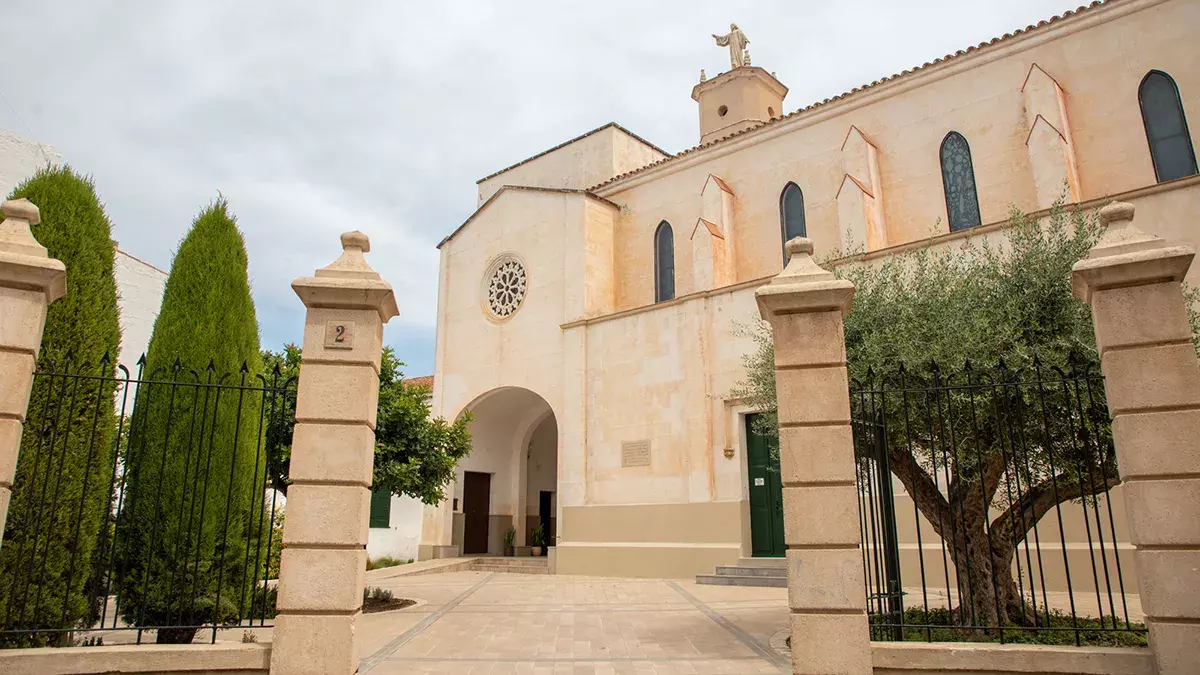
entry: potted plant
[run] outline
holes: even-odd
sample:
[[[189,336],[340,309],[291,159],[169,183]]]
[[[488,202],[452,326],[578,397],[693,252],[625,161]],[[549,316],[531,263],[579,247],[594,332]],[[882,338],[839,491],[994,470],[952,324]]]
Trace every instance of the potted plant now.
[[[536,557],[543,555],[543,548],[545,544],[545,533],[541,524],[538,524],[531,532],[531,541],[532,545],[531,550],[531,554]]]
[[[504,536],[504,556],[514,556],[514,552],[515,536],[516,532],[514,527],[509,527]]]

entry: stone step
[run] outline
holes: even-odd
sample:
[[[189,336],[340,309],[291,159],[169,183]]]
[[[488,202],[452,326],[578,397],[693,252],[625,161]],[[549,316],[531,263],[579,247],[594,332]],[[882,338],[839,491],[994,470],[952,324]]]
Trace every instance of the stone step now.
[[[743,557],[738,560],[737,566],[744,567],[771,567],[786,568],[786,558],[782,557],[755,557],[747,558]]]
[[[751,576],[787,578],[787,573],[786,567],[759,567],[737,566],[717,566],[715,571],[717,576]]]
[[[471,567],[472,571],[509,573],[516,574],[548,574],[548,568],[542,567],[515,567],[477,564]]]
[[[737,586],[748,587],[768,587],[787,588],[787,577],[738,575],[714,575],[696,575],[696,584],[707,585]]]
[[[470,569],[475,571],[526,574],[548,574],[548,560],[543,557],[493,557],[489,556],[475,560]]]

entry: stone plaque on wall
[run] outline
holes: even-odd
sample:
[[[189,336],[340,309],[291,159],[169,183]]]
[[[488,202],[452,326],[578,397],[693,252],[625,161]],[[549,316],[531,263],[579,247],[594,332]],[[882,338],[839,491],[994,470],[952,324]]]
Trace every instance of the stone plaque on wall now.
[[[622,443],[622,467],[639,467],[651,465],[650,448],[650,441],[647,439],[635,441],[626,441]]]

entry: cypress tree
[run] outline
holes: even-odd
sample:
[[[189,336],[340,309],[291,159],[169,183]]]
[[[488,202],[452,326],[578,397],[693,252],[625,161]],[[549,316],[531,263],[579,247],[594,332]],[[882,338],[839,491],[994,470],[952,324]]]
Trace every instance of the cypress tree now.
[[[105,518],[115,430],[114,389],[115,359],[120,338],[111,226],[90,179],[65,166],[44,168],[14,189],[10,198],[27,198],[40,208],[41,223],[33,229],[38,241],[67,266],[66,295],[49,306],[39,357],[38,374],[33,385],[0,556],[0,629],[63,629],[81,626],[90,614],[86,589],[97,575],[92,559]],[[56,640],[51,634],[37,633],[0,641],[7,646],[43,644]],[[94,376],[89,378],[51,376],[46,373]]]
[[[256,514],[261,507],[264,463],[261,455],[259,417],[261,394],[238,386],[254,386],[262,369],[255,309],[250,293],[245,244],[224,199],[218,199],[197,216],[175,255],[147,352],[143,390],[139,392],[131,432],[125,512],[116,535],[121,554],[118,594],[124,621],[139,626],[176,626],[235,622],[247,611],[255,575],[245,561],[262,557],[252,554],[264,535]],[[159,629],[157,642],[191,642],[195,629]]]

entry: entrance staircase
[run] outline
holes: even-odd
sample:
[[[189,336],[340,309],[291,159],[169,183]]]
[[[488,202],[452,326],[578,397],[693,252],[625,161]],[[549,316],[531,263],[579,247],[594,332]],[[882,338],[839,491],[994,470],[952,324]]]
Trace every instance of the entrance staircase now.
[[[714,574],[696,575],[696,584],[754,587],[773,587],[786,588],[787,584],[786,558],[740,558],[737,565],[727,566],[717,566]]]
[[[476,557],[469,568],[473,571],[498,572],[524,574],[548,574],[548,557]]]

